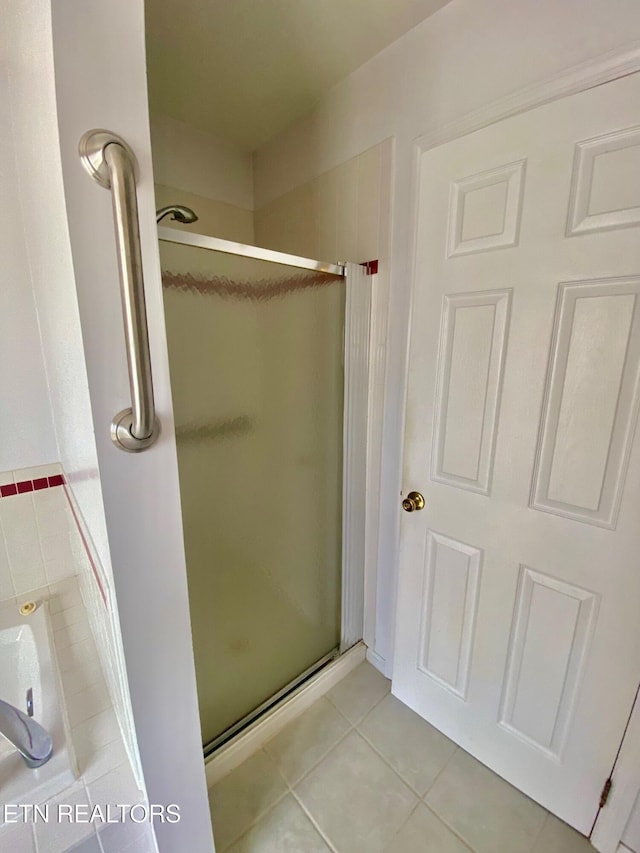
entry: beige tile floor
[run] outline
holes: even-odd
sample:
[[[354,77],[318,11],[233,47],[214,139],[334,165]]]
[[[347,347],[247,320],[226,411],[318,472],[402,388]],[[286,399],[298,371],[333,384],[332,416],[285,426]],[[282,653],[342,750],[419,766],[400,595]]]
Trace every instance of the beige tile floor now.
[[[389,694],[390,683],[365,662],[292,723],[209,791],[217,853],[379,853],[566,853],[594,853],[588,841],[464,752]]]

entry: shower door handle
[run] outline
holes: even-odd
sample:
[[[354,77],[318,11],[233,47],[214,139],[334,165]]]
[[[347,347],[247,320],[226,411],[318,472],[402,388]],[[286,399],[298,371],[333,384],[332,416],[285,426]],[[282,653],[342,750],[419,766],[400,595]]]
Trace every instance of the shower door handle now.
[[[136,189],[137,160],[129,145],[120,137],[106,130],[97,129],[86,132],[79,141],[79,152],[82,163],[92,179],[111,192],[118,257],[121,296],[131,399],[132,405],[117,414],[111,424],[111,437],[116,447],[129,452],[137,452],[147,449],[157,440],[160,428],[155,412],[145,300]]]

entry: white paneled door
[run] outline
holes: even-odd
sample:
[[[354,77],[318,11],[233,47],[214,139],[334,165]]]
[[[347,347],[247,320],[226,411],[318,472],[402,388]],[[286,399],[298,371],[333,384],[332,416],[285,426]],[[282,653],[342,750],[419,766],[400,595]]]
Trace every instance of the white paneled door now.
[[[398,697],[484,763],[583,833],[590,832],[604,782],[610,773],[640,678],[640,439],[635,433],[639,402],[640,345],[640,75],[636,74],[532,110],[421,154],[405,456],[404,489],[422,491],[427,505],[421,512],[403,513],[393,691]]]

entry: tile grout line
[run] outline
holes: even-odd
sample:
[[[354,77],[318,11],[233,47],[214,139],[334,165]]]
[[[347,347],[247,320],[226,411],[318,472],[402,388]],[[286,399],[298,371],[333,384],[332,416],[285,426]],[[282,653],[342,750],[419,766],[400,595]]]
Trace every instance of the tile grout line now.
[[[420,795],[379,750],[367,737],[360,727],[369,716],[391,693],[389,692],[376,703],[366,713],[357,724],[353,724],[352,731],[356,732],[394,774],[417,798],[416,805],[402,825],[393,836],[394,839],[421,803],[425,805],[436,818],[440,822],[445,826],[470,850],[474,850],[464,838],[451,826],[427,803],[425,799],[440,777],[450,764],[454,757],[461,749],[458,745],[434,778],[424,794]]]
[[[295,790],[291,787],[290,791],[294,799],[309,821],[332,852],[333,853],[340,853],[340,852],[331,841],[305,806],[303,801]]]
[[[10,583],[14,593],[13,598],[18,598],[12,564],[12,560],[10,559],[8,547],[7,546],[6,533],[4,529],[4,523],[2,517],[2,513],[0,513],[0,544],[4,549],[6,557],[6,564],[8,568]]]
[[[362,738],[366,743],[392,772],[398,779],[416,798],[416,803],[407,817],[398,828],[389,843],[394,839],[421,803],[420,797],[377,750],[373,748],[369,742],[358,729],[358,724],[351,724],[350,728],[336,742],[306,773],[297,780],[294,786],[290,786],[291,792],[298,803],[311,822],[333,852],[339,853],[308,810],[301,796],[295,788],[315,771],[321,762],[342,743],[350,734],[354,733]],[[373,709],[384,700],[386,695],[361,718],[361,723]]]
[[[309,768],[291,785],[285,778],[285,784],[290,786],[292,790],[306,780],[332,752],[353,732],[355,731],[355,727],[350,726],[348,730],[344,732],[326,752]]]
[[[333,752],[337,750],[351,734],[355,733],[395,776],[416,798],[416,802],[405,819],[393,834],[385,849],[394,841],[421,806],[424,806],[440,825],[448,831],[469,853],[478,853],[478,849],[469,841],[426,799],[433,790],[443,774],[449,768],[459,752],[470,755],[467,751],[456,745],[451,754],[435,775],[422,795],[401,774],[370,739],[361,728],[373,713],[391,694],[387,690],[354,724],[327,693],[324,697],[347,725],[346,729],[329,748],[322,753],[300,777],[291,782],[285,777],[276,759],[269,751],[269,745],[279,735],[275,735],[263,744],[256,752],[263,752],[284,785],[285,789],[267,808],[254,819],[223,849],[222,853],[247,836],[259,823],[263,821],[278,807],[289,794],[331,851],[341,853],[327,836],[307,806],[299,789],[327,758]],[[550,812],[543,808],[544,814],[539,827],[527,849],[528,853],[534,853],[546,826],[550,819]]]
[[[38,544],[38,548],[42,563],[42,569],[45,581],[45,585],[49,586],[50,580],[46,568],[46,563],[42,543],[43,538],[42,533],[41,525],[34,498],[34,492],[31,492],[31,504],[35,523],[37,532]]]
[[[361,718],[353,723],[339,707],[331,697],[330,694],[337,686],[347,680],[349,677],[356,670],[353,670],[346,674],[342,680],[324,696],[341,714],[353,727],[357,726],[376,708],[391,694],[391,688],[387,688],[386,692],[367,709]],[[386,682],[388,680],[376,670]],[[368,663],[365,658],[359,666],[363,663]]]
[[[120,763],[110,768],[89,781],[84,781],[88,792],[91,787],[95,787],[96,783],[103,779],[109,774],[125,767],[129,767],[128,760],[126,756]],[[94,754],[109,746],[116,742],[114,741],[106,745],[97,749]],[[83,776],[84,780],[86,777],[86,772]]]
[[[320,701],[323,698],[327,699],[333,707],[348,724],[348,728],[317,760],[314,764],[310,767],[291,785],[283,775],[275,760],[268,751],[267,746],[270,741],[275,739],[280,733],[275,735],[263,744],[262,749],[276,767],[285,784],[292,788],[298,785],[310,775],[319,765],[338,745],[344,741],[349,734],[357,730],[358,723],[351,722],[346,716],[331,700],[326,693],[324,697],[320,697],[316,702]],[[383,701],[387,694],[386,694],[367,711],[361,721],[379,704]],[[281,731],[286,731],[286,727]],[[288,726],[295,722],[294,720]],[[305,713],[310,710],[306,709]],[[301,718],[304,714],[297,718]]]
[[[263,752],[278,774],[286,789],[268,808],[256,817],[236,836],[222,849],[220,853],[225,853],[230,847],[246,835],[280,803],[290,793],[323,839],[334,853],[339,853],[322,831],[305,807],[295,788],[306,779],[335,748],[340,744],[353,732],[360,734],[356,727],[391,693],[388,689],[383,696],[379,699],[367,710],[358,723],[352,723],[335,703],[331,699],[328,693],[318,699],[325,698],[331,705],[348,724],[348,728],[340,738],[292,785],[284,776],[278,765],[266,748],[269,741],[275,739],[275,735],[266,742],[242,763],[239,767],[256,755]],[[226,778],[234,771],[230,771]],[[212,791],[216,786],[214,785],[210,790]]]
[[[425,793],[420,800],[423,805],[445,826],[470,850],[475,852],[475,848],[462,836],[458,830],[454,827],[441,815],[434,808],[426,799],[438,780],[445,771],[459,751],[467,752],[460,747],[456,745],[456,748],[448,760],[438,773]]]
[[[421,801],[425,802],[426,798],[433,788],[440,777],[449,766],[453,760],[453,759],[461,749],[457,744],[456,747],[449,758],[445,763],[441,769],[436,775],[429,786],[425,792],[421,797]],[[431,809],[435,813],[435,809]]]
[[[457,747],[445,765],[439,772],[435,778],[427,791],[421,799],[421,801],[437,819],[441,822],[471,850],[476,853],[476,848],[472,847],[471,843],[465,839],[455,827],[449,823],[447,819],[438,813],[433,805],[426,800],[426,798],[442,774],[447,768],[458,752],[462,752],[478,761],[471,754],[458,745]],[[541,825],[533,840],[532,846],[529,848],[528,853],[533,853],[536,845],[548,820],[550,813],[549,811],[514,786],[506,783],[521,795],[535,804],[545,812]],[[495,776],[498,776],[487,765],[483,765]]]
[[[439,777],[446,768],[460,747],[457,746],[443,766],[438,772],[429,786],[422,796],[400,773],[381,752],[378,748],[366,735],[360,728],[362,724],[370,715],[388,696],[392,695],[389,690],[379,701],[375,703],[357,723],[352,726],[353,729],[365,742],[406,787],[417,796],[419,802],[423,801]]]
[[[277,763],[266,748],[268,741],[262,747],[247,758],[243,764],[262,751],[274,767],[279,777],[284,784],[286,789],[267,809],[256,817],[244,828],[240,834],[232,839],[220,852],[223,853],[251,831],[257,824],[277,807],[288,794],[292,795],[312,824],[334,853],[338,853],[322,832],[304,806],[293,786],[284,776]],[[293,785],[298,785],[311,774],[328,755],[356,728],[331,701],[332,706],[348,724],[348,728],[340,738],[306,771],[296,781]],[[276,735],[268,740],[275,739]]]
[[[345,732],[322,757],[297,780],[293,786],[289,785],[290,791],[304,813],[329,847],[335,853],[339,852],[306,807],[302,798],[295,788],[299,785],[313,773],[327,756],[343,743],[350,734],[354,733],[363,739],[383,761],[400,781],[415,795],[417,800],[409,815],[394,834],[394,838],[398,834],[409,818],[421,803],[420,798],[407,783],[378,751],[372,746],[359,729],[362,722],[390,695],[390,689],[372,705],[356,723],[351,722],[341,710],[331,699],[329,695],[325,696],[331,704],[349,724],[349,728]]]
[[[350,725],[346,732],[336,742],[317,762],[292,785],[288,781],[284,776],[274,759],[269,755],[277,770],[295,801],[309,821],[333,853],[340,853],[337,849],[325,834],[307,808],[295,788],[298,784],[310,775],[319,765],[353,730],[353,726]]]
[[[276,807],[287,795],[289,791],[289,786],[287,782],[283,777],[275,762],[266,751],[264,745],[249,756],[239,765],[231,771],[210,789],[209,794],[215,789],[215,787],[250,760],[261,753],[265,754],[268,760],[274,767],[278,775],[285,786],[286,790],[279,795],[266,809],[253,818],[239,834],[233,837],[225,847],[221,848],[220,853],[224,853],[234,844],[242,838]],[[214,823],[211,805],[211,801],[209,800],[209,809],[212,820],[212,828]],[[214,842],[215,840],[215,828],[214,830]]]
[[[472,847],[470,843],[459,833],[459,831],[446,821],[445,818],[438,814],[430,804],[423,800],[421,800],[421,804],[425,806],[434,817],[441,823],[469,850],[473,853],[477,853],[476,848]]]
[[[259,822],[273,811],[284,799],[290,791],[287,789],[278,796],[276,800],[248,824],[238,835],[233,837],[225,847],[221,848],[221,853],[225,853],[236,843],[246,836]],[[215,828],[214,830],[214,842],[215,840]]]
[[[69,687],[65,687],[64,678],[63,679],[63,689],[66,696],[70,699],[76,696],[85,690],[96,686],[101,682],[97,681],[83,686],[72,691]]]
[[[56,649],[61,652],[67,652],[67,650],[74,648],[81,645],[88,645],[87,640],[91,639],[95,646],[95,641],[91,633],[89,636],[76,641],[65,646],[59,649],[56,644]],[[97,655],[97,647],[96,649],[96,657]],[[53,631],[54,635],[57,632]],[[55,635],[54,640],[55,642]]]
[[[384,850],[388,849],[393,842],[397,837],[402,830],[407,824],[411,818],[416,812],[422,803],[419,799],[418,801],[405,820],[398,828],[393,835],[386,846]]]
[[[76,604],[50,615],[52,623],[55,621],[53,617],[59,616],[72,610],[80,611],[79,617],[72,622],[64,624],[57,628],[53,628],[54,632],[68,628],[88,620],[84,609],[81,604]]]
[[[357,726],[353,728],[356,732],[394,774],[418,799],[418,801],[422,800],[422,796],[413,787],[400,773],[380,751]],[[437,773],[438,777],[444,768],[444,767]]]
[[[422,797],[418,793],[389,761],[366,737],[357,726],[353,728],[356,733],[383,762],[412,794],[417,797],[418,801],[421,801]]]

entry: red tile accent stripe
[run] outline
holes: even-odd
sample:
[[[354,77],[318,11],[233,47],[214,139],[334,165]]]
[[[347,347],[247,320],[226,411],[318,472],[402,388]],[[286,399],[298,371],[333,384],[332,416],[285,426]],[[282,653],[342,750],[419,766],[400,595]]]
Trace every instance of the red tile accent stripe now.
[[[53,476],[21,481],[17,483],[13,483],[0,486],[0,497],[4,498],[18,494],[22,494],[47,488],[51,488],[65,485],[65,480],[64,475],[53,475]]]
[[[105,606],[108,608],[107,596],[102,581],[85,536],[73,503],[66,487],[66,480],[64,475],[59,474],[40,478],[33,480],[24,480],[17,483],[13,483],[0,486],[0,497],[4,498],[39,490],[61,486],[65,487],[64,491],[93,572],[94,577]]]
[[[82,542],[96,582],[100,592],[105,608],[109,609],[106,593],[101,580],[99,572],[93,558],[91,550],[89,546],[75,508],[74,503],[64,482],[64,478],[62,478],[65,486],[64,492]]]

